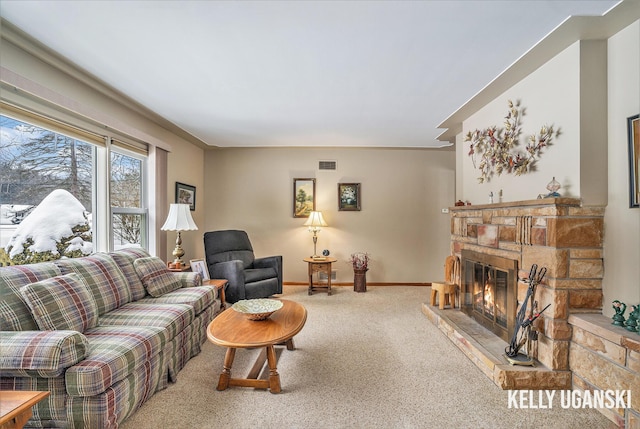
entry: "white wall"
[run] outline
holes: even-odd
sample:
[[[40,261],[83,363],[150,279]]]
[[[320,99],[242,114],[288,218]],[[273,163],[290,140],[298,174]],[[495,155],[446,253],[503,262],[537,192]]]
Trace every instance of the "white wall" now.
[[[203,258],[204,254],[202,248],[202,235],[206,222],[205,208],[206,192],[204,177],[205,164],[204,157],[204,150],[197,146],[181,141],[173,141],[174,150],[168,154],[167,192],[169,203],[175,202],[175,183],[179,182],[196,187],[196,210],[191,212],[194,221],[199,229],[195,231],[183,231],[181,235],[185,254],[182,259],[187,262],[191,259]],[[167,260],[173,260],[171,253],[175,247],[176,233],[169,230],[167,234]]]
[[[640,303],[640,208],[629,208],[629,183],[627,118],[640,112],[640,21],[635,22],[606,41],[576,42],[464,121],[462,134],[456,136],[457,197],[478,204],[488,204],[488,192],[503,189],[504,201],[535,199],[538,194],[547,192],[545,187],[554,175],[563,186],[559,192],[564,196],[581,198],[584,205],[606,206],[605,217],[604,254],[605,272],[603,282],[604,303],[603,314],[610,315],[614,313],[609,303],[616,298],[630,305]],[[507,111],[506,102],[519,99],[527,110],[522,122],[525,136],[537,131],[541,124],[552,124],[560,128],[562,133],[540,159],[537,171],[523,176],[504,175],[484,184],[477,184],[478,170],[474,169],[468,154],[469,144],[463,141],[466,133],[477,128],[482,129],[495,124],[500,126]]]
[[[462,168],[458,173],[458,179],[462,184],[462,193],[458,198],[469,201],[473,204],[487,204],[489,192],[496,194],[503,189],[503,202],[535,199],[540,194],[547,194],[546,185],[554,178],[563,185],[559,192],[565,197],[580,197],[580,111],[579,107],[580,95],[580,80],[579,76],[580,44],[576,43],[486,105],[476,113],[463,122],[463,134],[457,138],[457,149]],[[509,110],[507,100],[521,101],[521,106],[525,108],[525,113],[521,120],[522,131],[519,150],[524,151],[528,136],[539,132],[541,126],[548,125],[561,130],[561,135],[554,139],[553,145],[545,149],[536,165],[537,171],[519,176],[504,173],[500,176],[495,176],[487,183],[478,184],[479,170],[474,168],[469,152],[469,142],[460,143],[467,132],[487,128],[493,125],[503,128],[504,119]],[[480,159],[476,155],[476,166]],[[498,202],[497,196],[493,202]]]
[[[322,212],[329,226],[319,233],[318,251],[328,248],[337,260],[337,282],[353,281],[352,271],[345,261],[352,252],[365,251],[370,253],[374,261],[367,277],[369,282],[392,282],[421,283],[441,279],[445,256],[449,255],[450,231],[449,214],[441,214],[441,208],[452,206],[454,201],[454,151],[435,150],[334,149],[313,149],[295,148],[257,149],[219,149],[206,152],[205,180],[207,189],[205,230],[228,229],[242,229],[248,232],[257,256],[281,254],[284,260],[284,281],[303,282],[307,281],[306,264],[301,260],[313,253],[312,236],[303,225],[305,219],[293,217],[293,178],[316,178],[316,209]],[[362,211],[338,211],[337,183],[361,183]],[[317,171],[318,160],[337,160],[338,170],[334,172]]]
[[[454,152],[437,150],[300,149],[237,149],[205,151],[154,120],[150,119],[133,104],[122,103],[86,76],[70,68],[58,70],[59,61],[48,52],[25,41],[19,46],[2,38],[2,66],[18,75],[21,83],[36,89],[52,102],[70,105],[79,114],[139,139],[169,149],[167,183],[158,186],[165,190],[168,203],[174,201],[175,181],[196,186],[196,209],[192,214],[199,230],[182,233],[185,260],[204,257],[202,238],[204,231],[223,228],[240,228],[248,230],[258,254],[282,254],[285,258],[285,280],[301,282],[306,281],[306,266],[300,259],[313,253],[311,236],[302,225],[304,219],[292,218],[292,180],[297,177],[317,177],[317,208],[323,211],[330,227],[321,232],[318,245],[320,249],[329,248],[338,259],[339,281],[352,281],[351,272],[344,260],[354,251],[370,251],[374,260],[368,279],[373,282],[427,282],[441,278],[443,260],[449,252],[449,216],[439,211],[454,203]],[[362,212],[337,212],[337,182],[362,182]],[[340,170],[333,173],[315,171],[319,159],[336,159]],[[168,207],[156,207],[156,199],[150,198],[151,216],[162,224]],[[176,236],[174,232],[167,232],[165,254],[158,255],[170,259]]]
[[[20,46],[2,38],[1,42],[2,58],[2,66],[15,75],[3,74],[2,80],[13,79],[12,84],[51,102],[51,107],[39,101],[32,103],[42,107],[43,113],[56,110],[55,104],[62,105],[91,122],[108,125],[110,129],[152,144],[157,144],[170,150],[168,158],[168,183],[159,185],[167,194],[167,201],[174,202],[174,185],[177,180],[197,187],[197,198],[204,193],[203,171],[204,167],[203,149],[189,142],[138,112],[134,104],[126,105],[107,95],[99,89],[105,89],[98,83],[86,84],[92,81],[69,66],[62,72],[58,67],[59,63],[49,52],[31,44],[28,40],[17,39]],[[190,259],[201,253],[201,244],[196,232],[184,232],[183,237],[183,246],[186,252],[185,258]],[[154,220],[156,212],[163,218],[169,207],[155,207],[155,199],[151,195],[149,203],[150,215]],[[197,225],[204,225],[204,210],[201,202],[197,200],[197,210],[192,214]],[[167,254],[159,254],[162,258],[171,257],[171,252],[175,246],[175,233],[167,232]],[[31,102],[31,97],[19,92],[3,90],[3,97],[22,97],[24,102]],[[161,225],[165,219],[159,219]]]
[[[629,305],[640,304],[640,208],[629,208],[629,174],[628,159],[627,118],[640,113],[640,20],[636,22],[608,40],[608,92],[609,96],[608,157],[609,172],[608,181],[608,203],[605,214],[605,241],[604,314],[614,315],[610,303],[617,298]]]

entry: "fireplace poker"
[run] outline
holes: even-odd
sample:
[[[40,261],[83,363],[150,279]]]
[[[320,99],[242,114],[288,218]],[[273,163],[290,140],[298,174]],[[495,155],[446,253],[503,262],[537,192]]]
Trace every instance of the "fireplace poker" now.
[[[533,314],[522,323],[522,328],[525,329],[527,334],[523,336],[523,337],[518,344],[515,351],[517,355],[517,353],[524,343],[526,341],[532,340],[533,341],[537,340],[537,331],[532,330],[533,323],[551,304],[546,305],[540,312]]]
[[[536,286],[542,281],[547,271],[547,267],[543,267],[538,271],[538,264],[533,264],[530,271],[528,279],[524,280],[529,286],[523,303],[516,316],[516,320],[515,329],[510,344],[505,350],[505,354],[510,363],[515,364],[533,365],[533,360],[529,358],[523,359],[519,355],[519,350],[528,339],[535,339],[531,336],[531,328],[532,324],[540,315],[544,311],[548,308],[550,304],[545,307],[542,311],[535,313],[535,308],[538,304],[534,300],[535,290]],[[527,308],[529,308],[529,316],[526,318]]]

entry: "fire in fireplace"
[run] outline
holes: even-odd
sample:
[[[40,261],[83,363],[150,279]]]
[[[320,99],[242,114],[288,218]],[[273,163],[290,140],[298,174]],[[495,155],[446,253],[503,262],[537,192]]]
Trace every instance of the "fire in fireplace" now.
[[[461,255],[461,310],[503,339],[508,342],[515,328],[517,275],[517,261],[510,259],[476,252],[464,249]]]

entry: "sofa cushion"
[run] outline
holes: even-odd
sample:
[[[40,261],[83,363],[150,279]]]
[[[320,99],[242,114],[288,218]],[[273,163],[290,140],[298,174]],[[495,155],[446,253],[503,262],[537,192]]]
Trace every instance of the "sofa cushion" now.
[[[202,311],[212,305],[217,297],[217,290],[211,286],[199,286],[195,287],[182,288],[165,294],[158,298],[150,297],[145,297],[137,303],[152,304],[187,304],[193,307],[195,311],[195,315],[199,315]]]
[[[0,331],[10,331],[37,330],[38,328],[36,323],[20,292],[20,288],[25,285],[62,274],[60,270],[56,265],[51,262],[37,263],[39,264],[10,266],[0,268]]]
[[[166,329],[168,333],[168,338],[172,339],[194,321],[195,315],[193,307],[185,304],[157,304],[134,302],[127,304],[100,317],[100,326],[149,326],[160,327]]]
[[[68,394],[74,396],[93,396],[101,393],[117,382],[125,378],[137,368],[151,360],[162,351],[169,342],[166,329],[157,327],[101,326],[85,331],[85,335],[89,343],[89,354],[84,360],[69,368],[65,373],[65,380]]]
[[[115,262],[108,254],[102,253],[97,253],[92,255],[80,258],[70,259],[62,259],[55,262],[60,268],[63,274],[66,274],[74,272],[80,275],[87,285],[95,298],[97,304],[99,316],[105,313],[121,306],[131,301],[131,295],[127,280],[124,275]]]
[[[40,330],[70,330],[82,332],[97,325],[98,319],[96,302],[88,288],[77,274],[73,273],[54,277],[24,286],[20,290]]]
[[[129,247],[109,253],[122,271],[127,279],[128,280],[132,297],[132,301],[136,301],[144,297],[147,293],[135,270],[133,263],[136,259],[150,257],[151,255],[146,251],[148,250],[138,247]]]
[[[154,297],[158,297],[164,294],[180,288],[181,284],[180,279],[172,274],[175,274],[169,270],[161,259],[156,257],[150,257],[146,258],[139,258],[134,261],[134,267],[148,294]]]

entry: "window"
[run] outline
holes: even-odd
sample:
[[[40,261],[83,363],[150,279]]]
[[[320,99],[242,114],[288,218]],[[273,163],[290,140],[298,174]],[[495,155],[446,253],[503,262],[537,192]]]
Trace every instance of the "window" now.
[[[0,197],[0,204],[37,205],[55,189],[65,189],[75,196],[87,210],[92,211],[93,192],[92,187],[94,168],[95,146],[79,140],[4,116],[0,116],[0,187],[3,191]]]
[[[10,258],[11,263],[32,263],[64,257],[76,257],[99,250],[109,250],[132,245],[147,247],[147,213],[145,201],[145,155],[132,144],[133,151],[127,150],[127,144],[108,139],[114,143],[106,144],[106,137],[92,136],[85,140],[81,131],[67,133],[58,129],[52,120],[52,129],[36,124],[0,114],[0,227],[2,231],[0,243],[0,259]],[[18,231],[18,227],[31,213],[36,213],[35,217],[51,223],[46,232],[27,223]],[[51,201],[50,195],[56,195],[55,206],[42,205]],[[111,192],[105,193],[108,185]]]
[[[112,248],[116,249],[133,245],[147,248],[146,233],[147,229],[146,212],[144,202],[143,182],[144,172],[144,160],[139,156],[125,154],[114,149],[111,153],[111,180],[110,193],[112,225]]]

